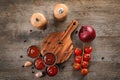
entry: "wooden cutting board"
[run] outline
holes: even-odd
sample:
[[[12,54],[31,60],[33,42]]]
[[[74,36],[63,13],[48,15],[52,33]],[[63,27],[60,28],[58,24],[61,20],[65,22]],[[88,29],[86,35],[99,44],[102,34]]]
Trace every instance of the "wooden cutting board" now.
[[[73,48],[73,44],[71,39],[71,35],[74,30],[78,27],[78,21],[74,20],[73,20],[68,27],[64,32],[54,32],[52,33],[43,40],[41,47],[41,53],[44,57],[45,54],[49,52],[52,53],[57,56],[57,62],[55,63],[62,63],[67,60],[68,60],[68,59],[72,53]]]

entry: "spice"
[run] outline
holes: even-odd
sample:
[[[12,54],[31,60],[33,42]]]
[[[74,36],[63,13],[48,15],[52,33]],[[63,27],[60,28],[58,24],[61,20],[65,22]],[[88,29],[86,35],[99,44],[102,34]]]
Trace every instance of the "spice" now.
[[[104,57],[100,58],[103,60],[104,60]]]
[[[22,54],[20,57],[21,58],[23,58]]]
[[[24,40],[24,42],[27,42],[27,40]]]

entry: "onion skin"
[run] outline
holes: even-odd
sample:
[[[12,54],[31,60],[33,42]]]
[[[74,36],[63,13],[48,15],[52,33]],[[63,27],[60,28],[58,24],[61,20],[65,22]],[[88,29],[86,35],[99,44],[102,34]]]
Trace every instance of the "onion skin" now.
[[[96,36],[96,33],[93,27],[89,26],[82,26],[80,30],[79,31],[79,37],[82,42],[90,42],[94,40]]]

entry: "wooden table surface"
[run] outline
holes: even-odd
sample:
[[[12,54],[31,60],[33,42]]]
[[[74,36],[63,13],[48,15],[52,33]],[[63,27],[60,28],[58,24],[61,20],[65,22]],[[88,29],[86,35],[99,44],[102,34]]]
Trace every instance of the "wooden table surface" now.
[[[26,51],[28,47],[32,45],[36,45],[39,46],[44,37],[46,37],[49,33],[57,31],[64,31],[72,20],[75,19],[79,21],[79,26],[78,31],[80,29],[81,25],[90,25],[94,27],[96,31],[97,35],[96,39],[91,43],[86,44],[86,45],[90,45],[93,47],[92,58],[89,69],[90,71],[88,75],[84,77],[82,77],[79,73],[79,71],[74,71],[71,65],[73,62],[73,54],[70,59],[62,65],[62,68],[64,67],[65,68],[60,70],[60,72],[54,77],[50,77],[46,76],[42,78],[38,79],[39,80],[120,80],[120,0],[0,0],[0,80],[35,80],[34,75],[32,71],[38,72],[34,69],[28,68],[23,68],[22,66],[26,60],[30,60],[33,61],[33,59],[27,57]],[[66,21],[62,22],[56,22],[53,17],[53,8],[56,3],[65,3],[69,8],[69,15]],[[29,20],[31,15],[36,12],[40,12],[44,14],[47,18],[48,22],[47,29],[45,30],[40,30],[36,29],[30,24]],[[75,32],[72,34],[72,38],[74,45],[74,47],[82,47],[82,45],[79,39],[77,33],[76,35]],[[22,54],[23,58],[19,58]]]

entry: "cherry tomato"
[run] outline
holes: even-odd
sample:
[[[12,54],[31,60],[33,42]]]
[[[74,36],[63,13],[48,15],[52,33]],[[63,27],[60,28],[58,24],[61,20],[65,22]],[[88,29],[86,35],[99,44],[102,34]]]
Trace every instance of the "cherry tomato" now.
[[[74,61],[78,63],[80,63],[82,60],[82,56],[75,56],[75,57]]]
[[[55,76],[57,74],[58,70],[59,69],[55,66],[48,66],[46,70],[47,74],[50,76]]]
[[[83,58],[85,62],[86,61],[89,61],[91,59],[91,55],[89,54],[84,54]]]
[[[87,68],[84,68],[80,71],[83,76],[87,75],[89,71],[88,70]]]
[[[34,61],[34,65],[36,69],[40,70],[44,69],[45,65],[42,59],[43,58],[38,58]]]
[[[40,53],[40,49],[39,51],[38,47],[34,46],[30,46],[27,50],[27,53],[29,57],[34,58],[38,57]]]
[[[82,68],[88,68],[89,63],[87,61],[83,61],[81,65],[82,65]]]
[[[89,54],[90,53],[92,52],[92,47],[90,46],[91,47],[86,47],[84,48],[84,52]]]
[[[79,70],[80,68],[80,63],[75,62],[73,65],[73,67],[75,70]]]
[[[78,48],[75,48],[74,51],[75,56],[80,56],[82,53],[82,49]]]

